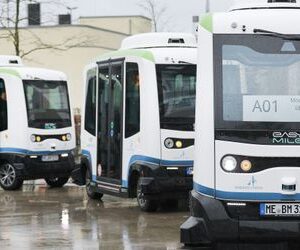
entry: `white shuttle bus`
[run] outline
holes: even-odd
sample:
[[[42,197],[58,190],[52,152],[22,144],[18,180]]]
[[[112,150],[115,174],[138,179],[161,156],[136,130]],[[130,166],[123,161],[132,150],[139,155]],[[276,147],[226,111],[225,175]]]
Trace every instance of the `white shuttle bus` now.
[[[194,116],[196,72],[196,44],[195,37],[190,34],[172,33],[148,34],[131,36],[124,40],[119,51],[104,55],[86,68],[85,95],[82,136],[82,163],[80,171],[82,184],[86,184],[87,193],[92,198],[101,198],[103,194],[109,194],[132,198],[137,197],[140,208],[145,211],[152,211],[156,210],[160,201],[165,200],[177,200],[181,197],[187,196],[192,187],[192,176],[194,141]]]
[[[203,244],[224,241],[263,241],[300,240],[300,91],[300,0],[283,1],[265,0],[257,4],[253,3],[237,6],[227,13],[218,13],[206,16],[199,27],[198,73],[196,105],[194,185],[191,197],[191,216],[181,227],[181,241],[186,244]]]
[[[24,180],[30,180],[44,178],[49,186],[56,187],[61,187],[67,182],[74,167],[75,134],[69,100],[68,88],[65,74],[60,72],[43,69],[34,68],[30,68],[23,66],[20,58],[15,56],[0,56],[0,184],[3,189],[8,190],[14,190],[19,189],[22,185]]]

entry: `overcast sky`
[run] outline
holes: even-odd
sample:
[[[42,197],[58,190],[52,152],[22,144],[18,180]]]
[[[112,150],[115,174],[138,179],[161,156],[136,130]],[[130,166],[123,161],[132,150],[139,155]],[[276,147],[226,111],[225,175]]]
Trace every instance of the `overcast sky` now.
[[[96,16],[119,15],[145,15],[145,13],[138,3],[144,2],[144,0],[65,0],[70,7],[78,7],[78,9],[72,11],[75,18],[79,16]],[[156,0],[158,6],[164,6],[167,8],[164,16],[168,21],[168,25],[166,25],[166,30],[170,31],[191,32],[193,29],[192,20],[192,16],[196,15],[200,15],[204,12],[206,0]],[[235,0],[211,0],[211,11],[225,11],[233,4]]]

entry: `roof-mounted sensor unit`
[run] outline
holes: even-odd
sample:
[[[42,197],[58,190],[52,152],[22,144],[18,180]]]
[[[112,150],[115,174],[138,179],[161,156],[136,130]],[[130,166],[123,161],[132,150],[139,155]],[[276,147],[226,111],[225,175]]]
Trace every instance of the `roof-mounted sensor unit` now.
[[[298,1],[294,0],[268,0],[268,3],[295,3]]]
[[[169,44],[184,44],[185,42],[183,38],[170,38],[168,41]]]
[[[183,33],[146,33],[144,34],[140,34],[129,37],[123,40],[122,44],[121,49],[136,49],[151,48],[174,47],[197,47],[196,38],[193,34]]]
[[[17,66],[23,66],[23,64],[21,58],[17,56],[7,55],[1,55],[0,58],[0,67],[5,67],[12,66],[16,67]]]

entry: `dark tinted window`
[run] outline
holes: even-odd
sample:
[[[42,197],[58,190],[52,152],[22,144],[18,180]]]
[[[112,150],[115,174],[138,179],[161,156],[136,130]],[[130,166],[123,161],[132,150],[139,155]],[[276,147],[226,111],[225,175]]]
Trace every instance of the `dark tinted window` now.
[[[8,121],[7,114],[7,107],[6,92],[4,83],[3,79],[0,79],[0,131],[3,131],[7,129],[7,119]]]
[[[24,87],[27,107],[28,119],[28,125],[33,128],[50,129],[62,128],[71,126],[71,120],[68,91],[67,83],[63,81],[55,81],[33,80],[25,80],[24,83]]]
[[[190,131],[193,130],[193,126],[195,119],[195,103],[196,81],[196,65],[157,65],[156,68],[158,88],[159,98],[160,117],[161,123],[161,128],[167,129],[184,130]]]
[[[89,76],[88,81],[88,86],[86,102],[85,111],[85,130],[94,135],[96,134],[95,127],[96,129],[96,74],[94,71],[94,74]]]
[[[126,103],[125,126],[125,138],[132,136],[140,131],[140,95],[139,74],[138,65],[135,63],[126,63]]]

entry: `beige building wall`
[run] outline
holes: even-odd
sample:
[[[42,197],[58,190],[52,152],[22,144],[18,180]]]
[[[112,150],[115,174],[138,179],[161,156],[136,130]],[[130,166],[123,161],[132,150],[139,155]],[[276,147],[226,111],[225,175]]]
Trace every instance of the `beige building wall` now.
[[[93,17],[91,18],[83,18],[79,25],[57,26],[34,27],[30,28],[22,28],[20,32],[21,42],[21,49],[25,52],[38,47],[42,44],[46,47],[55,47],[38,50],[23,58],[24,64],[28,66],[48,68],[65,72],[69,78],[72,106],[74,108],[81,108],[83,97],[83,70],[86,65],[103,53],[118,49],[123,39],[128,36],[130,31],[132,34],[150,32],[151,30],[151,20],[141,17],[106,17],[102,18]],[[1,39],[0,54],[14,54],[14,49],[10,40]],[[75,47],[65,50],[63,49],[66,45]],[[0,29],[0,36],[6,31]]]
[[[100,28],[107,29],[118,32],[124,32],[122,33],[132,34],[143,33],[146,31],[144,30],[151,31],[152,24],[151,26],[151,20],[145,17],[141,16],[117,16],[115,17],[100,17],[102,18],[94,17],[81,17],[79,21],[80,25],[88,25],[93,24],[93,26]]]

